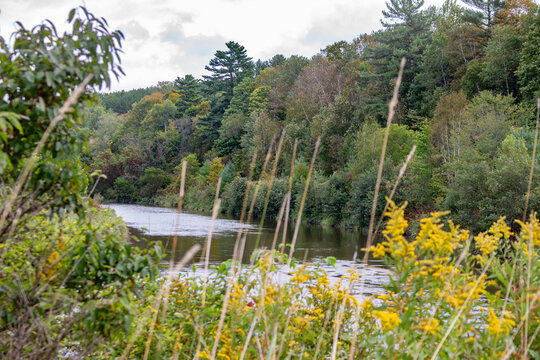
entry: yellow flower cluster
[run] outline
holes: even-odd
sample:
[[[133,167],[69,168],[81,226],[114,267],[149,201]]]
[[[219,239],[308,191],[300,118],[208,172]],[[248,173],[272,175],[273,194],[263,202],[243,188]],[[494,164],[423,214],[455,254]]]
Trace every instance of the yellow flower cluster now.
[[[468,231],[463,231],[459,229],[459,226],[454,225],[452,221],[448,221],[450,231],[443,230],[444,225],[441,221],[441,217],[446,215],[450,212],[433,212],[430,217],[421,220],[420,231],[415,240],[420,246],[421,250],[427,250],[439,256],[451,255],[455,249],[461,247],[461,243],[465,242],[468,239],[469,235]]]
[[[370,298],[368,298],[361,304],[361,308],[365,317],[370,318],[372,317],[373,304]]]
[[[403,235],[408,224],[404,217],[404,210],[408,203],[404,203],[401,207],[399,207],[389,199],[389,208],[385,215],[389,218],[386,227],[382,233],[386,240],[369,249],[375,258],[379,258],[388,254],[394,257],[405,258],[415,258],[415,243],[409,243]]]
[[[415,266],[420,266],[419,270],[415,273],[411,275],[411,280],[416,277],[425,277],[429,276],[436,279],[440,280],[444,280],[460,272],[452,265],[444,265],[445,261],[446,262],[450,260],[446,257],[442,258],[438,258],[438,257],[433,260],[428,259],[415,262]]]
[[[533,246],[540,247],[540,221],[536,218],[536,213],[532,213],[529,222],[524,223],[518,220],[515,221],[521,226],[521,231],[520,235],[527,245],[531,241]]]
[[[230,294],[231,308],[244,308],[242,298],[243,300],[244,296],[243,284],[239,284],[235,281],[232,285],[231,293]]]
[[[492,336],[498,337],[502,334],[509,334],[510,331],[516,324],[514,315],[508,311],[505,310],[502,317],[497,317],[497,316],[492,308],[489,308],[488,324],[488,331]]]
[[[298,283],[302,283],[307,281],[310,280],[310,274],[308,273],[306,265],[303,265],[296,271],[290,281],[293,282]]]
[[[501,238],[508,239],[512,234],[510,231],[510,229],[505,222],[505,217],[501,217],[497,222],[493,223],[488,232],[483,232],[479,234],[474,238],[476,243],[476,247],[482,252],[483,256],[485,256],[497,250]]]
[[[437,289],[435,292],[435,296],[441,297],[445,299],[447,303],[451,304],[454,308],[458,308],[462,306],[469,297],[469,303],[473,303],[479,299],[481,295],[486,294],[486,289],[485,291],[486,284],[485,280],[486,276],[484,274],[483,277],[479,279],[478,285],[475,287],[476,283],[476,279],[472,279],[466,283],[461,285],[457,285],[455,288],[451,288],[449,284],[443,292]]]
[[[438,319],[434,318],[429,318],[431,319],[422,319],[419,326],[420,330],[433,334],[439,332],[440,330],[440,323]]]
[[[266,296],[265,296],[264,300],[266,304],[272,304],[277,302],[278,301],[279,301],[278,291],[272,286],[266,286],[265,288],[265,292]]]
[[[387,331],[392,330],[396,327],[401,323],[401,318],[400,320],[399,316],[393,309],[389,308],[388,311],[381,311],[375,310],[373,311],[373,315],[380,321],[382,329]]]

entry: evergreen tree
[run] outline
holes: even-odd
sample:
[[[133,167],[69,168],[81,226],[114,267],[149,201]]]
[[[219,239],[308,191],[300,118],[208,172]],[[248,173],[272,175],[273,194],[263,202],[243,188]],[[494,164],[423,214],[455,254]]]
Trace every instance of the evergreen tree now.
[[[201,87],[199,80],[195,78],[189,73],[182,78],[178,77],[175,81],[173,91],[181,96],[176,102],[176,106],[178,110],[180,115],[187,114],[185,115],[192,116],[197,115],[195,110],[195,114],[191,114],[194,112],[194,108],[203,101]]]
[[[481,16],[483,25],[489,28],[493,24],[495,16],[496,16],[497,12],[503,8],[505,2],[502,0],[461,0],[466,4],[478,10],[479,14]]]
[[[233,41],[226,42],[227,49],[226,51],[220,50],[216,51],[214,58],[210,60],[209,64],[204,68],[214,74],[210,76],[204,76],[205,79],[224,84],[224,89],[230,97],[232,97],[234,88],[244,77],[250,77],[254,75],[254,65],[251,58],[247,56],[247,51],[243,46]]]
[[[413,109],[423,103],[413,95],[419,91],[411,91],[416,85],[414,79],[419,70],[419,65],[424,51],[430,40],[431,33],[430,28],[433,17],[432,10],[420,11],[424,0],[392,0],[386,3],[387,10],[383,12],[384,18],[381,22],[385,29],[374,34],[375,46],[367,48],[365,54],[367,59],[372,66],[364,78],[370,82],[363,87],[371,89],[369,95],[374,98],[366,104],[368,109],[380,118],[384,117],[388,100],[391,95],[399,64],[402,57],[408,59],[401,88],[401,97],[407,109]]]

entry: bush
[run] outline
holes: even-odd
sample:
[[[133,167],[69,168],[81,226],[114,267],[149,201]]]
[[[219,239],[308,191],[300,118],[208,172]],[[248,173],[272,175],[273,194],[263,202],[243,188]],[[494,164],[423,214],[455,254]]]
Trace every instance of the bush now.
[[[323,211],[326,222],[330,225],[336,225],[341,222],[345,215],[345,208],[349,198],[350,184],[347,182],[343,173],[336,173],[331,176],[324,190],[323,199]]]
[[[238,217],[240,216],[247,187],[247,179],[243,177],[237,177],[232,180],[232,182],[225,186],[222,197],[222,205],[221,207],[222,211],[231,215]]]
[[[157,274],[157,269],[154,264],[160,261],[162,252],[161,246],[150,251],[139,250],[126,241],[127,229],[122,221],[109,209],[91,209],[83,219],[74,216],[50,217],[43,213],[29,219],[24,228],[18,228],[11,236],[12,243],[4,253],[0,275],[0,357],[13,359],[40,358],[56,358],[68,351],[81,355],[93,353],[105,342],[111,344],[125,337],[130,331],[138,310],[138,298],[150,287]]]

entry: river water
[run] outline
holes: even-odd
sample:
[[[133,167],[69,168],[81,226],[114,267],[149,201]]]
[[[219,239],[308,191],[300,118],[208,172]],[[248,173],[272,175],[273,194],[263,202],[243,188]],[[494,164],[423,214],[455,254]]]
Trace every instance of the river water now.
[[[380,261],[370,258],[367,266],[352,261],[357,244],[359,248],[365,247],[366,236],[360,232],[302,224],[299,229],[294,255],[299,261],[310,263],[319,263],[327,272],[330,278],[337,279],[349,269],[357,268],[363,275],[365,282],[360,295],[380,294],[384,292],[382,285],[388,281],[390,271],[384,267]],[[170,259],[172,239],[176,232],[178,239],[175,259],[180,259],[187,250],[196,243],[204,246],[211,223],[211,217],[203,215],[183,212],[178,216],[176,209],[136,205],[116,204],[103,205],[112,209],[125,221],[134,237],[132,241],[139,247],[147,247],[147,242],[135,240],[138,238],[144,238],[151,241],[161,241],[167,251],[166,262]],[[232,218],[220,217],[214,223],[210,254],[210,263],[215,264],[231,259],[238,230],[245,225]],[[257,225],[249,225],[245,251],[242,263],[249,263],[258,236],[260,247],[270,248],[273,242],[276,224],[272,222],[265,222],[260,230],[257,221]],[[322,259],[334,256],[337,260],[334,266],[326,265]],[[294,230],[294,225],[287,230],[287,243],[291,242]],[[200,253],[193,261],[196,268],[201,268]],[[281,244],[282,236],[281,231],[277,242]],[[363,259],[363,253],[358,253],[358,258]]]

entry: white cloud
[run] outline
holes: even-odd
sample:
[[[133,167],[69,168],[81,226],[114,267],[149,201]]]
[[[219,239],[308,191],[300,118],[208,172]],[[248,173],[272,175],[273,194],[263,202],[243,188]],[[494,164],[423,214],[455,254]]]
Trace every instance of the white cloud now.
[[[226,41],[233,40],[245,46],[249,55],[255,59],[268,59],[278,52],[288,56],[294,54],[310,57],[329,44],[341,40],[349,41],[357,35],[380,28],[381,11],[385,8],[384,0],[369,1],[365,0],[275,0],[271,2],[266,0],[163,0],[156,2],[141,0],[122,1],[88,0],[2,0],[0,18],[0,34],[6,38],[14,30],[13,22],[19,20],[29,28],[47,18],[53,21],[61,31],[65,28],[65,21],[69,9],[85,3],[88,9],[96,15],[106,17],[111,29],[121,29],[126,37],[123,48],[122,64],[127,76],[112,85],[113,90],[143,87],[155,84],[159,81],[171,80],[189,73],[199,76],[205,73],[204,67],[217,49],[223,49]],[[444,0],[427,0],[426,5],[441,5]]]

